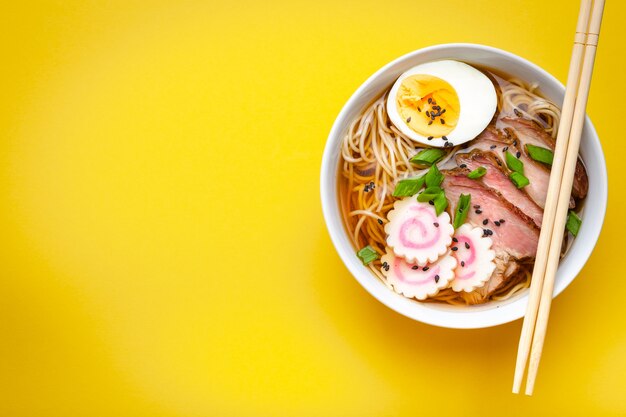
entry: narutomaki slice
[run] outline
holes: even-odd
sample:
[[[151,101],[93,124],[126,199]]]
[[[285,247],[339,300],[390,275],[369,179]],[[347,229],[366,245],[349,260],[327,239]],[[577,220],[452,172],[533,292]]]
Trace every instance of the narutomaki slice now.
[[[444,212],[437,216],[434,206],[427,203],[418,202],[414,196],[395,201],[394,208],[388,214],[389,221],[384,228],[387,235],[387,245],[392,248],[396,256],[404,258],[409,262],[424,265],[435,261],[448,250],[451,243],[454,230],[448,213]]]
[[[494,261],[495,253],[491,248],[492,244],[492,240],[487,237],[483,237],[483,229],[466,223],[457,229],[455,233],[451,250],[453,255],[457,261],[457,266],[454,273],[454,278],[451,284],[452,289],[457,292],[470,292],[479,287],[481,287],[489,280],[496,266]]]
[[[386,278],[387,283],[394,291],[407,297],[422,300],[435,295],[442,289],[448,287],[451,281],[454,277],[454,270],[457,264],[456,259],[449,252],[442,256],[435,262],[423,266],[412,263],[408,263],[405,259],[396,256],[390,248],[387,248],[387,253],[381,257],[382,267],[381,271]]]

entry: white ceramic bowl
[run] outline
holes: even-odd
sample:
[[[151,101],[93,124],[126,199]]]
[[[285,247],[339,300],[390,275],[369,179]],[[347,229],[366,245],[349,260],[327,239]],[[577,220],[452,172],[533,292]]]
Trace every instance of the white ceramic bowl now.
[[[343,107],[330,132],[324,152],[321,173],[321,197],[324,216],[333,243],[342,260],[359,283],[376,298],[390,308],[406,316],[424,323],[451,328],[478,328],[498,325],[520,318],[524,315],[528,297],[528,290],[508,300],[469,307],[461,307],[432,303],[423,303],[403,297],[389,289],[360,262],[342,221],[338,199],[338,168],[341,141],[351,121],[358,116],[362,109],[393,82],[401,73],[418,64],[438,59],[454,59],[495,69],[527,81],[537,81],[544,95],[556,103],[562,103],[565,87],[545,70],[525,59],[503,50],[476,44],[445,44],[425,48],[407,54],[384,66],[363,83]],[[584,128],[580,151],[588,172],[590,187],[582,215],[583,221],[578,235],[565,257],[561,260],[556,279],[554,297],[563,291],[577,275],[591,254],[601,231],[607,204],[607,175],[604,157],[600,142],[591,121],[587,118]]]

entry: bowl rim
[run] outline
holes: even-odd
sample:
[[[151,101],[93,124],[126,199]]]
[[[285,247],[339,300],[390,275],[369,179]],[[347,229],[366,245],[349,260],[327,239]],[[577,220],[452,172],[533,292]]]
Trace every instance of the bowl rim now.
[[[342,261],[356,280],[376,299],[391,309],[405,316],[424,323],[441,327],[465,329],[490,327],[514,321],[524,316],[527,302],[527,294],[512,302],[507,309],[501,309],[498,314],[480,314],[494,310],[494,308],[463,312],[464,314],[444,312],[440,310],[416,308],[414,303],[423,304],[398,295],[391,290],[360,263],[354,254],[354,249],[348,237],[349,251],[346,250],[345,243],[347,235],[337,200],[337,193],[327,189],[328,180],[337,180],[337,168],[334,164],[338,141],[345,128],[344,120],[358,102],[365,91],[393,66],[429,52],[462,48],[485,52],[515,61],[520,61],[532,71],[540,74],[557,88],[564,91],[565,87],[557,78],[536,64],[516,54],[497,48],[485,45],[470,43],[448,43],[434,45],[412,51],[402,55],[384,65],[362,83],[343,106],[332,125],[324,149],[321,167],[320,188],[323,216],[332,242]],[[599,219],[595,228],[589,230],[583,255],[573,259],[568,276],[555,285],[553,297],[561,293],[578,275],[592,253],[598,240],[606,214],[608,195],[608,181],[606,163],[600,140],[590,118],[586,116],[585,126],[592,146],[598,160],[601,177],[599,195],[604,197],[599,201],[601,212],[594,215]],[[332,227],[331,223],[337,209],[339,213],[341,227]]]

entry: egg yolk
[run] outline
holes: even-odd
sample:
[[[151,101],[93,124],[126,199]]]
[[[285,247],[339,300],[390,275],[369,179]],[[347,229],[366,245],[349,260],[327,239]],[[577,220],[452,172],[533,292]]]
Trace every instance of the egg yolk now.
[[[412,130],[426,137],[441,137],[450,133],[456,126],[459,118],[460,110],[459,99],[455,90],[449,83],[442,79],[429,75],[417,74],[408,77],[403,80],[397,92],[396,101],[398,113]]]

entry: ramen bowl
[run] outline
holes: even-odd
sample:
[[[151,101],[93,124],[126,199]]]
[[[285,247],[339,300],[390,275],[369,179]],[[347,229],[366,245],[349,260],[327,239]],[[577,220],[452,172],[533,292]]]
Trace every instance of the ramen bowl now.
[[[351,123],[369,103],[386,89],[403,73],[416,65],[435,60],[452,59],[495,70],[529,82],[536,82],[543,96],[560,105],[563,100],[565,89],[562,83],[542,68],[523,58],[509,52],[491,47],[473,44],[446,44],[428,47],[406,54],[384,66],[370,77],[360,86],[343,107],[331,129],[324,152],[321,171],[321,199],[325,221],[332,241],[340,257],[355,279],[373,296],[388,307],[405,316],[424,323],[449,328],[483,328],[505,323],[524,317],[528,299],[527,289],[506,300],[468,306],[459,306],[429,302],[419,302],[396,293],[371,272],[356,255],[357,248],[353,245],[343,220],[338,197],[338,179],[341,142]],[[582,134],[580,154],[587,169],[589,181],[589,191],[581,214],[582,222],[578,235],[560,262],[554,288],[554,296],[560,294],[577,276],[592,253],[601,231],[607,204],[607,172],[603,153],[598,136],[588,116]]]

